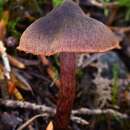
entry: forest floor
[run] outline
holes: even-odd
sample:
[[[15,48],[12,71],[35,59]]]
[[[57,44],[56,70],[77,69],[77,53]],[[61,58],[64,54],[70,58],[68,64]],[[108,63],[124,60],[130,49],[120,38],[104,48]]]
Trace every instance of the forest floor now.
[[[56,55],[48,57],[44,57],[41,55],[37,56],[19,51],[17,47],[19,44],[19,40],[24,30],[33,22],[40,17],[47,14],[61,2],[61,0],[0,0],[0,52],[1,56],[0,63],[0,130],[52,130],[51,126],[54,126],[51,123],[54,117],[58,95],[58,87],[60,87],[59,73],[60,71],[59,55]],[[106,53],[90,54],[80,54],[77,56],[76,89],[76,97],[71,116],[70,126],[75,130],[116,130],[114,129],[123,130],[130,130],[130,5],[129,0],[118,0],[105,2],[108,0],[77,0],[77,1],[82,9],[87,15],[100,21],[107,25],[120,40],[121,49],[115,49]]]

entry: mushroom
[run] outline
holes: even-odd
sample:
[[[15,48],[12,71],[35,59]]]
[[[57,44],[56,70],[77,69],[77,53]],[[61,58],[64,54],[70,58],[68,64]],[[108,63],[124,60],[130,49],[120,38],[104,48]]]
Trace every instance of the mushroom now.
[[[76,82],[75,78],[76,60],[76,53],[80,53],[85,52],[89,53],[104,52],[114,48],[119,48],[119,42],[116,36],[112,33],[110,29],[102,23],[96,20],[85,15],[84,13],[78,5],[71,0],[65,0],[62,5],[52,10],[48,15],[37,20],[28,27],[22,35],[20,40],[20,44],[18,48],[19,49],[32,54],[39,55],[49,56],[54,54],[59,53],[60,57],[60,71],[61,69],[60,75],[60,79],[61,85],[59,89],[59,96],[57,105],[57,109],[54,124],[54,126],[56,130],[67,130],[67,127],[69,123],[70,115],[73,104],[75,97],[75,90]]]

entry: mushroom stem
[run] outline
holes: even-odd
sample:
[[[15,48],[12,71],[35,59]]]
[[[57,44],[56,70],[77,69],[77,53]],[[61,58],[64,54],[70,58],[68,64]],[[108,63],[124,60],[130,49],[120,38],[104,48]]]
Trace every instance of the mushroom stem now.
[[[61,71],[61,86],[59,90],[59,99],[57,104],[56,119],[54,125],[55,123],[55,126],[56,130],[67,130],[68,125],[69,123],[71,111],[73,104],[75,96],[75,87],[76,85],[75,74],[76,60],[75,53],[71,53],[65,52],[60,54]]]

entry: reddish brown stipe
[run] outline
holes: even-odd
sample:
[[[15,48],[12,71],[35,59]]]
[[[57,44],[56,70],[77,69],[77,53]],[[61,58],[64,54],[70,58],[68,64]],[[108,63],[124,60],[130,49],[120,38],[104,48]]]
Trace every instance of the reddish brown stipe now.
[[[55,126],[57,130],[61,129],[64,130],[66,129],[66,126],[68,126],[70,118],[70,114],[73,104],[75,96],[75,90],[76,82],[75,77],[76,61],[75,53],[61,53],[60,56],[61,72],[60,71],[61,75],[61,86],[59,90],[59,99],[57,105],[56,121],[56,125]]]

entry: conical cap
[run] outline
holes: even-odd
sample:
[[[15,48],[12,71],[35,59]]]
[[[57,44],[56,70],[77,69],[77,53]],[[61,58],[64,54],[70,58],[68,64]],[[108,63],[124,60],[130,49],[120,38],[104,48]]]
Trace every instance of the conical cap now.
[[[107,51],[114,48],[118,48],[119,46],[119,41],[117,38],[106,25],[96,20],[85,15],[78,5],[72,1],[66,0],[61,6],[51,11],[48,15],[37,20],[33,23],[26,29],[21,37],[20,42],[18,49],[31,53],[38,55],[52,55],[56,53],[65,52],[89,52],[87,53],[94,52],[102,52]]]

